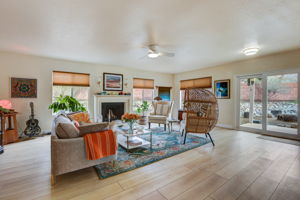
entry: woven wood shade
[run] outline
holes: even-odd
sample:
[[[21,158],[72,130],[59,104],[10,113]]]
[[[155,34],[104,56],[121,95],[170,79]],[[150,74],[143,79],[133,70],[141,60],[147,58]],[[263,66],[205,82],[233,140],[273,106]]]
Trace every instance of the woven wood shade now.
[[[133,81],[133,88],[142,89],[154,89],[154,80],[152,79],[148,79],[134,78]]]
[[[88,87],[90,86],[89,81],[90,83],[90,76],[89,74],[79,73],[67,72],[57,71],[53,71],[53,85],[66,86],[77,86]]]
[[[186,123],[186,130],[187,132],[196,133],[209,133],[215,126],[218,120],[218,105],[217,100],[214,94],[211,92],[207,90],[203,89],[187,89],[185,92],[185,110],[187,114]]]
[[[180,89],[182,90],[190,88],[212,88],[212,77],[203,77],[205,78],[201,78],[186,80],[181,80],[180,83]]]

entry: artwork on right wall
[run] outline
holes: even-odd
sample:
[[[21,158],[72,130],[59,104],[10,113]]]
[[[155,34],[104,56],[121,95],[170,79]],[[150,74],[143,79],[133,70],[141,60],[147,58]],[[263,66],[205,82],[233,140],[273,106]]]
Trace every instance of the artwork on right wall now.
[[[214,91],[216,98],[221,99],[230,99],[230,79],[225,79],[227,80],[216,80],[214,83]]]

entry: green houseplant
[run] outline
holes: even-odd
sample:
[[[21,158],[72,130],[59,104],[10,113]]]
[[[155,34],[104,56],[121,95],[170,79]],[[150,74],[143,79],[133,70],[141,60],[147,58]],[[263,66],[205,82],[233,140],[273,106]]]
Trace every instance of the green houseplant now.
[[[0,107],[0,112],[9,113],[11,111],[7,109],[6,109],[1,106]]]
[[[55,113],[61,110],[72,112],[85,111],[87,110],[84,105],[79,102],[78,100],[73,97],[69,96],[65,96],[61,95],[60,96],[56,98],[56,101],[52,103],[49,107],[49,109],[53,110],[54,114]]]
[[[141,125],[145,125],[146,123],[146,118],[145,113],[149,110],[150,106],[150,103],[146,101],[144,101],[139,105],[137,107],[136,111],[140,116],[141,114],[141,118],[139,120],[139,124]]]

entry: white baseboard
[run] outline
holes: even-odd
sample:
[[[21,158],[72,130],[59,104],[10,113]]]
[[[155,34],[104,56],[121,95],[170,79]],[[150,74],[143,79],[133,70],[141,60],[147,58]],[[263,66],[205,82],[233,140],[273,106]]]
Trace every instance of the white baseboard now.
[[[231,125],[223,124],[218,124],[215,126],[222,128],[230,129],[234,129],[235,128]]]

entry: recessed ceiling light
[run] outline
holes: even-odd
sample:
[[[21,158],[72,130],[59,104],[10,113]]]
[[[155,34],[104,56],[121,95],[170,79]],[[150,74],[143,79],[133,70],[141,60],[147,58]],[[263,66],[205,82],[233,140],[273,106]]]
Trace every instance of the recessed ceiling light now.
[[[156,58],[161,54],[153,52],[149,52],[148,55],[149,58]]]
[[[247,56],[249,56],[257,54],[259,50],[259,48],[255,47],[251,47],[253,48],[247,48],[243,50],[243,53]]]

